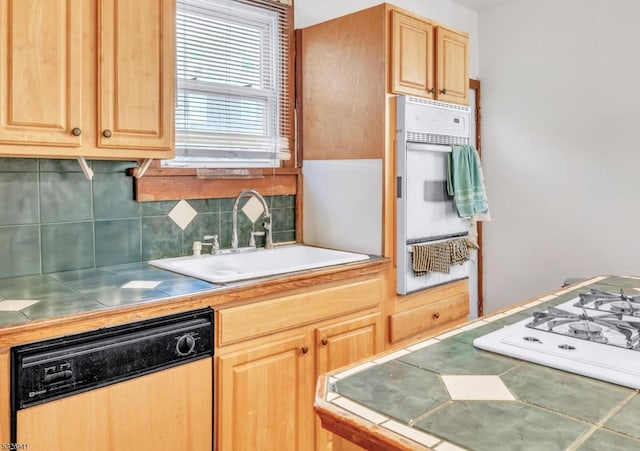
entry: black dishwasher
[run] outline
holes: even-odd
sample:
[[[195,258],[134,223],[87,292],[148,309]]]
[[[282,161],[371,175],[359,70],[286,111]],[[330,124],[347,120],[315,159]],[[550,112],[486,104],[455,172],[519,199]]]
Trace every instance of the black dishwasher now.
[[[208,308],[145,320],[13,347],[11,351],[11,438],[13,443],[20,443],[21,438],[18,430],[19,412],[25,409],[144,376],[213,356],[213,310]],[[210,388],[204,386],[195,392],[213,395]]]

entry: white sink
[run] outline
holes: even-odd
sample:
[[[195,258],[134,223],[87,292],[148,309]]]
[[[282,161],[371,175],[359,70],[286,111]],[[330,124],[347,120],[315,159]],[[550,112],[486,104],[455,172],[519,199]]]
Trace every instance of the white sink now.
[[[269,276],[360,261],[369,259],[368,255],[315,247],[302,245],[286,245],[276,247],[270,250],[260,249],[245,252],[223,253],[216,255],[210,255],[190,256],[153,260],[148,263],[156,267],[215,283],[224,283]]]

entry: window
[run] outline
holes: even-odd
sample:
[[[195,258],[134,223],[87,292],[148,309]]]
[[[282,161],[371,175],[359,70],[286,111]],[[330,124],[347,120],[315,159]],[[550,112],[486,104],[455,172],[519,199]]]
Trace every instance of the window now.
[[[281,159],[290,158],[291,110],[289,78],[289,6],[274,0],[177,0],[177,18],[176,159],[164,162],[163,166],[192,167],[278,167]]]

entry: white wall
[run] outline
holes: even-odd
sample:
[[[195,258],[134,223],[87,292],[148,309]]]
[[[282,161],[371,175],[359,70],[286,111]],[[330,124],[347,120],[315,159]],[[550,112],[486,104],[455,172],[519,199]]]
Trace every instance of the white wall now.
[[[485,224],[485,300],[487,312],[559,287],[565,277],[604,274],[640,274],[640,150],[637,141],[640,124],[639,95],[638,19],[640,15],[640,2],[633,0],[523,0],[479,12],[479,31],[483,110],[483,161],[493,222]]]
[[[470,37],[469,49],[470,77],[477,78],[479,73],[477,27],[477,13],[469,9],[447,0],[394,0],[392,4],[459,30],[469,33]],[[294,22],[295,28],[302,28],[340,16],[381,4],[382,0],[295,0],[295,13]]]

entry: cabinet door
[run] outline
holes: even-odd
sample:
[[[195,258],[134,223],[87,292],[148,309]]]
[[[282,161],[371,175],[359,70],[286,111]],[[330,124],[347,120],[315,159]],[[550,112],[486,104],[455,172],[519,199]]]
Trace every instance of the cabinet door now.
[[[80,146],[82,141],[81,131],[82,83],[82,14],[83,0],[5,0],[0,3],[0,143],[57,146]]]
[[[218,366],[218,449],[245,451],[258,450],[262,451],[290,449],[304,450],[313,449],[313,362],[310,353],[310,340],[306,331],[284,339],[268,342],[260,346],[219,357]]]
[[[167,150],[167,157],[171,157],[173,152],[175,53],[175,0],[100,0],[99,15],[98,126],[98,146],[114,148]]]
[[[397,11],[392,11],[392,92],[399,94],[406,94],[429,98],[433,98],[435,90],[434,77],[434,28],[431,23],[403,14]]]
[[[469,100],[468,49],[468,35],[453,31],[443,27],[438,27],[437,32],[437,96],[438,100],[460,104],[469,105]]]
[[[371,356],[382,350],[381,315],[376,313],[341,322],[316,329],[315,345],[316,349],[316,370],[319,375],[328,372]],[[316,451],[325,450],[330,451],[332,447],[332,434],[322,428],[319,419],[316,419]]]

